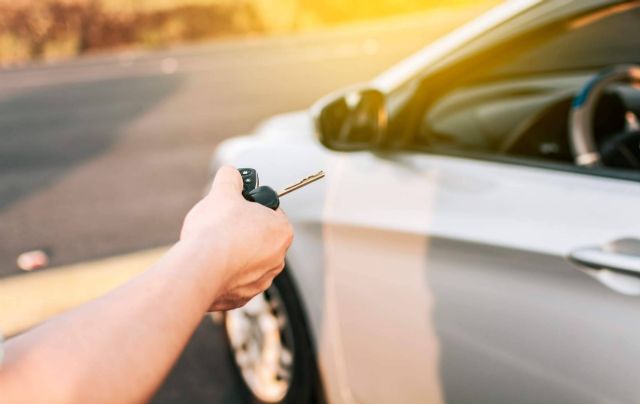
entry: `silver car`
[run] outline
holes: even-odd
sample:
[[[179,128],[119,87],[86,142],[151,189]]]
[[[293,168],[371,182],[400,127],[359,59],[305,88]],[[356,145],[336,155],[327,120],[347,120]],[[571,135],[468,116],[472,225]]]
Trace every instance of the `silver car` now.
[[[640,403],[640,122],[640,1],[509,1],[407,59],[371,82],[325,97],[308,110],[271,118],[250,135],[227,140],[217,149],[212,163],[257,168],[263,183],[278,188],[323,169],[327,179],[289,195],[281,201],[295,228],[296,237],[289,253],[285,272],[269,290],[224,318],[230,349],[251,401],[267,403],[434,403]]]

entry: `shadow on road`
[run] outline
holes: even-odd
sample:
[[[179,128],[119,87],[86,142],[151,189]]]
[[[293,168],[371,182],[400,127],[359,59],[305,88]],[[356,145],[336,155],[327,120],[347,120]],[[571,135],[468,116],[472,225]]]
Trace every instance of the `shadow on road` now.
[[[241,382],[235,372],[231,371],[228,359],[230,354],[226,345],[223,328],[214,324],[208,315],[202,322],[167,379],[152,401],[153,404],[211,403],[243,404],[248,402],[248,398],[244,396]]]

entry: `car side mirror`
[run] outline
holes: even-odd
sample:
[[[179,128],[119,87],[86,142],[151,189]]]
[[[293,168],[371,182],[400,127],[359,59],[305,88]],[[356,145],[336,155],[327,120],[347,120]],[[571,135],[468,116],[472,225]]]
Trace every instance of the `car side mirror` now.
[[[311,109],[315,123],[317,134],[322,144],[331,149],[341,151],[350,151],[370,149],[381,144],[387,130],[386,96],[380,91],[375,89],[362,87],[347,90],[335,95],[330,95],[318,101]]]

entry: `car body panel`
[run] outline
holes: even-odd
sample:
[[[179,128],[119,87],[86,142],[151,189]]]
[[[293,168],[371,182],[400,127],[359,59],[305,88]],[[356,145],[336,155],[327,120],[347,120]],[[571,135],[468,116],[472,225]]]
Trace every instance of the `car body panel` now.
[[[640,194],[638,183],[546,170],[415,153],[384,160],[366,153],[343,156],[331,185],[338,189],[329,193],[326,203],[333,212],[324,219],[332,237],[325,240],[325,256],[331,258],[324,270],[335,273],[334,297],[339,301],[340,333],[343,341],[360,341],[348,344],[342,354],[349,370],[349,383],[360,402],[386,402],[392,396],[376,389],[376,381],[402,395],[420,386],[425,390],[406,400],[418,403],[417,397],[428,397],[432,380],[442,380],[445,397],[452,402],[636,402],[639,395],[635,380],[640,350],[635,342],[640,335],[640,324],[633,320],[640,302],[607,289],[566,262],[565,257],[575,248],[604,244],[623,237],[640,237],[640,219],[628,216]],[[402,371],[393,368],[387,355],[395,350]],[[439,361],[439,373],[433,376],[425,366]],[[367,189],[389,189],[373,199]],[[408,381],[417,374],[422,378],[422,384]],[[438,336],[439,344],[433,343],[432,331]]]

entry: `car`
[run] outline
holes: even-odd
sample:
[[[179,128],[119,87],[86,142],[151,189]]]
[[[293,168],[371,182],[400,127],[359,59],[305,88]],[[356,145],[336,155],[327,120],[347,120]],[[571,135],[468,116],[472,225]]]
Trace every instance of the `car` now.
[[[412,403],[436,402],[467,403],[627,403],[640,401],[640,226],[638,206],[640,199],[640,1],[602,1],[508,1],[413,55],[371,81],[328,95],[306,110],[272,117],[249,135],[228,139],[214,151],[212,170],[224,164],[257,169],[262,182],[278,189],[323,169],[327,178],[282,198],[281,204],[295,228],[295,239],[287,255],[286,269],[269,290],[244,307],[227,313],[224,321],[231,354],[251,402]]]

